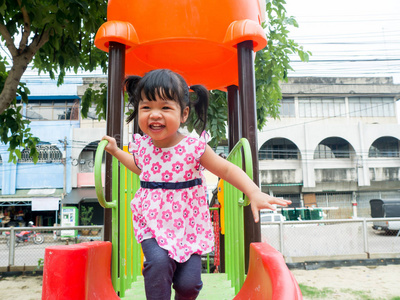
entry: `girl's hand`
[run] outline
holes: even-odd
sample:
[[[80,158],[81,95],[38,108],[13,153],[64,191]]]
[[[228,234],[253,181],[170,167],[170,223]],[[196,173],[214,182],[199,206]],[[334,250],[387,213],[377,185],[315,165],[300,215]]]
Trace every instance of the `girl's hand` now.
[[[115,138],[111,137],[107,135],[106,135],[104,136],[103,136],[102,140],[107,140],[109,142],[105,148],[106,151],[110,154],[114,156],[115,154],[119,149],[116,142]]]
[[[253,215],[255,223],[259,223],[259,211],[262,209],[267,209],[276,210],[273,204],[284,206],[286,206],[291,204],[291,200],[286,200],[279,198],[273,197],[258,190],[259,191],[256,191],[250,195],[248,195],[250,202],[251,208]]]
[[[124,151],[118,147],[117,143],[115,138],[105,135],[102,139],[102,140],[106,140],[109,142],[105,148],[106,151],[110,154],[116,158],[131,171],[138,175],[141,173],[141,170],[137,167],[134,158],[133,160],[133,155],[129,153]]]
[[[249,198],[254,219],[256,223],[259,221],[259,209],[268,209],[275,210],[273,204],[285,206],[291,204],[291,201],[276,198],[261,192],[259,187],[248,177],[244,171],[237,166],[220,157],[207,145],[204,154],[201,156],[200,161],[201,165],[217,176],[228,182],[244,193]]]

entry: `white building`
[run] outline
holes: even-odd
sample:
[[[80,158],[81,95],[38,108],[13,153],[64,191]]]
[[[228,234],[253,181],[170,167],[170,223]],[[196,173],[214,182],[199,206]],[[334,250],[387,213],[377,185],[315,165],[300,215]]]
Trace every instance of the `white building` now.
[[[280,120],[268,120],[267,124],[258,137],[259,150],[260,180],[263,191],[291,199],[297,206],[316,207],[340,207],[335,211],[330,211],[331,217],[347,218],[352,216],[353,212],[352,206],[358,206],[358,216],[369,217],[369,200],[375,198],[400,198],[400,167],[399,146],[400,132],[399,117],[396,112],[396,102],[400,97],[400,85],[393,84],[392,78],[340,78],[302,77],[289,79],[288,83],[282,83],[283,99],[281,103],[281,111]]]

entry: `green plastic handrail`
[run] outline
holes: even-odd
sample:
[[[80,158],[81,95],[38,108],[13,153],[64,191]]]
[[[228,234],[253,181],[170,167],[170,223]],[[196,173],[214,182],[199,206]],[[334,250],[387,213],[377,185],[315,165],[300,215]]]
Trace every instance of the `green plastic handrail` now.
[[[238,166],[242,167],[242,161],[241,161],[244,157],[245,167],[245,173],[251,178],[249,179],[253,179],[253,164],[250,144],[246,138],[241,138],[236,144],[230,152],[227,158],[227,160]],[[247,196],[245,196],[244,202],[240,201],[239,200],[239,204],[242,205],[246,206],[250,204],[250,202]],[[236,156],[238,155],[240,156],[240,160],[235,160],[234,157]],[[243,149],[243,155],[241,155],[240,150]]]
[[[225,271],[227,274],[228,278],[231,282],[231,286],[235,288],[235,294],[237,294],[243,285],[245,278],[244,223],[243,206],[248,205],[249,201],[246,195],[243,201],[243,193],[224,180],[225,229]],[[245,172],[252,180],[253,176],[253,169],[251,151],[249,143],[245,138],[241,138],[231,151],[227,158],[227,160],[241,168],[244,161],[245,167]]]
[[[102,177],[101,173],[103,156],[105,147],[107,146],[108,142],[107,140],[102,140],[98,145],[95,157],[94,173],[95,179],[95,188],[97,197],[100,204],[103,208],[112,208],[116,207],[116,199],[108,203],[105,199],[103,190]]]

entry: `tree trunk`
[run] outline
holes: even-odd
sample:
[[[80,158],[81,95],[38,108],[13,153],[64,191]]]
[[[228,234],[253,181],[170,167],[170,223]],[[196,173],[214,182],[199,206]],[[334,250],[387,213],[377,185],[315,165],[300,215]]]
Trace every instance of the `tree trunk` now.
[[[15,99],[17,91],[21,78],[25,71],[28,65],[32,58],[28,54],[24,53],[23,55],[14,58],[13,65],[9,72],[8,76],[6,80],[2,91],[0,95],[0,115],[10,106],[11,102]]]
[[[1,34],[4,38],[6,36],[8,37],[6,45],[13,57],[13,64],[10,70],[2,91],[0,95],[0,114],[2,114],[10,105],[15,98],[18,88],[18,86],[23,75],[29,64],[32,60],[34,56],[37,52],[49,39],[49,32],[50,31],[46,30],[40,35],[35,36],[32,41],[30,45],[21,45],[22,48],[16,49],[14,45],[10,44],[12,40],[9,32],[4,30],[4,25],[2,28]]]

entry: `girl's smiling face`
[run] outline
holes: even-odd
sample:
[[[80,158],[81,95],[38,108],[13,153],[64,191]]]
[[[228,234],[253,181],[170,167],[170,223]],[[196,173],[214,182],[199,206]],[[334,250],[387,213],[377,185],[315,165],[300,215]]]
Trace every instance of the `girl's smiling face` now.
[[[189,106],[182,110],[178,102],[174,100],[163,99],[156,95],[155,100],[149,100],[143,97],[138,106],[138,124],[141,130],[152,138],[153,144],[157,147],[162,148],[171,147],[179,143],[183,136],[177,131],[180,127],[181,123],[183,123],[187,120],[189,113]]]

